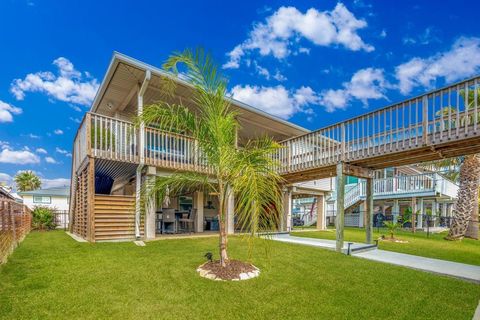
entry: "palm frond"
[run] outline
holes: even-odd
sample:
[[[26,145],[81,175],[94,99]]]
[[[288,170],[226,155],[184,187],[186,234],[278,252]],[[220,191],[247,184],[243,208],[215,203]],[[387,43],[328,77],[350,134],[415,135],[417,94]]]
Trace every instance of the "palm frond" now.
[[[275,169],[276,163],[272,156],[273,152],[279,148],[278,144],[269,138],[265,138],[257,140],[250,141],[246,144],[244,149],[239,150],[235,162],[231,171],[233,176],[231,177],[232,185],[236,200],[236,212],[241,228],[253,235],[259,232],[271,230],[278,226],[279,218],[279,213],[282,212],[281,193],[280,187],[282,179]]]

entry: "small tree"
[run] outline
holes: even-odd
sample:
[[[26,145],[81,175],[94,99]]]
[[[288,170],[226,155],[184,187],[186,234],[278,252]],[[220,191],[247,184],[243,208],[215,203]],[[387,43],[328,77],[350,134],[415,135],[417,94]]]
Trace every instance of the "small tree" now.
[[[26,170],[28,171],[22,171],[17,174],[14,179],[17,187],[18,192],[19,191],[30,191],[38,189],[41,187],[41,181],[39,177],[32,171],[30,170]]]
[[[55,216],[53,210],[50,208],[42,206],[38,206],[36,207],[35,207],[32,213],[32,227],[37,230],[50,230],[55,228],[56,227],[55,220]]]
[[[167,177],[159,177],[150,185],[146,185],[142,201],[146,202],[156,195],[160,204],[165,197],[200,190],[217,198],[218,202],[220,265],[225,268],[229,259],[227,233],[227,204],[231,196],[235,196],[235,211],[238,222],[242,229],[254,234],[261,230],[274,228],[278,221],[278,214],[281,210],[281,176],[277,173],[278,162],[273,156],[280,147],[278,143],[267,137],[256,140],[245,141],[240,149],[237,145],[238,131],[240,126],[237,113],[231,108],[229,100],[225,98],[227,91],[227,80],[221,76],[211,58],[200,50],[194,52],[187,50],[171,56],[163,66],[166,70],[178,75],[178,67],[185,67],[185,77],[189,79],[193,89],[191,103],[197,107],[197,113],[190,110],[180,99],[179,104],[172,104],[162,101],[145,107],[137,122],[137,127],[142,122],[170,132],[181,132],[194,138],[197,144],[195,154],[206,160],[210,172],[182,172],[178,171]],[[163,87],[171,97],[177,84],[167,77]]]
[[[398,228],[400,228],[402,224],[398,222],[390,221],[384,221],[384,224],[385,226],[388,230],[390,235],[390,239],[394,240],[394,235]]]

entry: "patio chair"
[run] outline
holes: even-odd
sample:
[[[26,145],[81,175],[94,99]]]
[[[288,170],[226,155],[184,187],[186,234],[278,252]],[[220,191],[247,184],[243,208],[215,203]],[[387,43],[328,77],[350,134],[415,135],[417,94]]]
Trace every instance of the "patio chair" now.
[[[177,233],[177,221],[175,211],[175,209],[169,208],[167,209],[163,209],[162,212],[162,233],[170,232],[171,233]],[[165,228],[166,223],[167,224],[171,224],[172,225],[172,229],[167,231]]]
[[[195,221],[196,209],[191,209],[189,214],[183,214],[181,219],[179,219],[179,221],[181,224],[182,231],[183,230],[188,230],[190,233],[194,231],[194,225]]]

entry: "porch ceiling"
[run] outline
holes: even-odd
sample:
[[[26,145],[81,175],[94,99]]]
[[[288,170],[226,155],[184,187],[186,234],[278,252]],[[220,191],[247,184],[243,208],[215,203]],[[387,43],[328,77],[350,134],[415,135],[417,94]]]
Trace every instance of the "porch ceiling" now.
[[[195,112],[198,108],[191,102],[192,87],[180,79],[177,83],[176,94],[174,98],[167,98],[162,90],[162,80],[167,74],[161,70],[120,54],[115,54],[104,80],[90,111],[110,116],[114,116],[117,111],[122,117],[127,119],[136,114],[137,107],[136,92],[138,86],[143,80],[147,69],[151,70],[152,76],[144,97],[144,103],[148,104],[162,100],[172,103],[182,103]],[[240,112],[239,121],[242,127],[239,133],[240,139],[247,139],[264,135],[270,135],[279,141],[306,133],[308,130],[271,115],[235,100],[231,100],[233,110]]]

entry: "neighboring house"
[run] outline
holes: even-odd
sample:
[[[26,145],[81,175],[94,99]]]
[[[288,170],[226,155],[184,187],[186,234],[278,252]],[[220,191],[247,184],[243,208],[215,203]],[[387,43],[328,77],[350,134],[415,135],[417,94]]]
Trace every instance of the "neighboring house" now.
[[[374,214],[380,214],[389,219],[393,219],[398,216],[404,214],[406,210],[411,210],[420,215],[430,214],[434,216],[451,217],[453,206],[457,196],[458,186],[438,172],[423,169],[416,166],[402,166],[404,167],[389,168],[375,172],[373,196],[374,202]],[[349,177],[345,190],[345,225],[363,227],[364,223],[365,201],[366,196],[365,189],[365,180]],[[337,208],[336,203],[335,181],[332,194],[327,200],[327,219],[330,225],[334,223]],[[423,228],[425,224],[425,219],[416,219],[416,228]],[[438,218],[433,222],[438,223]]]
[[[169,74],[164,71],[121,54],[115,53],[89,112],[80,125],[74,142],[71,190],[71,231],[76,234],[91,241],[136,239],[136,237],[155,238],[160,231],[159,222],[161,209],[174,209],[178,212],[193,212],[194,232],[215,231],[218,227],[216,198],[198,191],[176,198],[170,199],[169,203],[148,210],[144,219],[139,219],[139,198],[141,181],[163,175],[168,175],[177,170],[207,172],[208,166],[195,151],[195,142],[192,138],[178,134],[162,131],[152,127],[136,130],[131,119],[142,110],[143,106],[164,99],[171,103],[181,101],[195,111],[195,106],[188,102],[192,92],[192,87],[184,81]],[[238,120],[241,126],[238,133],[238,146],[251,139],[267,135],[278,141],[308,133],[308,130],[237,101],[231,100],[232,109],[238,113]],[[288,208],[294,194],[309,193],[324,199],[325,191],[323,185],[293,184],[285,187],[285,199]],[[172,77],[178,84],[175,97],[169,97],[163,93],[161,79],[165,77]],[[228,232],[232,233],[236,230],[234,211],[234,198],[229,203],[227,222]],[[280,227],[285,230],[290,229],[290,219],[285,216]]]
[[[59,211],[65,211],[69,210],[70,188],[66,186],[64,187],[59,187],[53,188],[41,189],[30,191],[19,192],[19,194],[23,199],[24,204],[28,206],[31,210],[36,206],[43,206],[58,210]]]
[[[19,203],[23,203],[23,200],[17,193],[13,192],[12,187],[0,186],[0,199],[5,199],[12,200]]]

